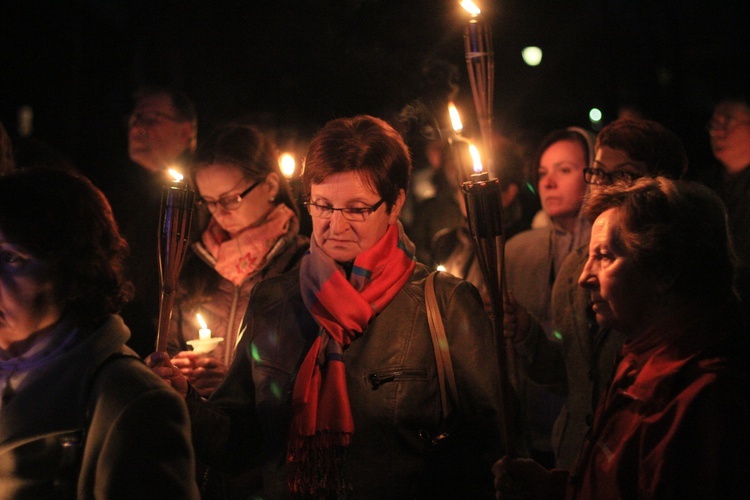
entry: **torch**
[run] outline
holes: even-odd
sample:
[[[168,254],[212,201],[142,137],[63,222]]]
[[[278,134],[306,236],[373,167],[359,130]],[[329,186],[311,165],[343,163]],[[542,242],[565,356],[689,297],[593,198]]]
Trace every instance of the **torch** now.
[[[500,386],[503,409],[503,430],[507,456],[516,457],[516,447],[514,386],[516,382],[516,371],[514,350],[512,340],[504,335],[503,322],[504,311],[503,302],[505,297],[504,240],[502,217],[501,186],[497,178],[490,179],[488,172],[484,171],[477,149],[472,144],[469,149],[474,161],[474,172],[469,181],[462,183],[469,228],[478,262],[486,283],[491,305],[491,316],[500,368]],[[473,16],[466,28],[464,36],[467,66],[478,119],[483,140],[488,171],[492,163],[492,118],[494,83],[494,58],[490,28],[478,18],[481,10],[469,0],[463,0],[461,4]]]
[[[170,168],[169,172],[175,179],[162,187],[158,243],[161,294],[160,299],[160,309],[156,345],[156,351],[166,351],[168,339],[175,292],[180,270],[182,266],[188,245],[189,233],[192,219],[195,193],[183,180],[183,176]]]
[[[492,149],[492,118],[494,87],[494,55],[491,30],[490,26],[483,22],[479,16],[482,11],[470,0],[463,0],[461,4],[472,16],[464,32],[464,41],[467,67],[478,120],[483,141],[485,164],[490,172],[493,166]]]

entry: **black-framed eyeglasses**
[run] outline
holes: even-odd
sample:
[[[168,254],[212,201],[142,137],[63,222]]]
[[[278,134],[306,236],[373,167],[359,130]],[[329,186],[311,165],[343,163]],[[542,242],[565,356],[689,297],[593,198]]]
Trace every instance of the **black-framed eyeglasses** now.
[[[584,179],[587,184],[598,185],[610,185],[620,181],[631,182],[642,176],[633,172],[623,171],[618,171],[608,172],[602,169],[593,167],[588,167],[583,170],[584,174]]]
[[[164,121],[180,122],[181,120],[177,117],[158,111],[145,111],[143,112],[135,112],[128,116],[126,120],[126,127],[130,129],[136,126],[140,126],[148,128],[153,127]]]
[[[750,121],[744,120],[740,120],[734,117],[726,117],[723,119],[719,119],[713,118],[706,123],[706,130],[709,134],[714,133],[721,131],[727,131],[739,125],[750,125]]]
[[[212,214],[217,210],[219,204],[225,211],[232,211],[237,210],[240,206],[244,197],[251,192],[255,188],[263,181],[257,181],[240,193],[233,196],[226,196],[222,197],[217,201],[207,201],[203,198],[198,198],[195,203],[199,206],[205,205]]]
[[[343,217],[349,221],[364,221],[383,204],[385,200],[381,199],[372,206],[360,207],[335,208],[327,205],[321,205],[310,202],[303,203],[306,205],[311,216],[323,219],[331,219],[334,211],[340,211]]]

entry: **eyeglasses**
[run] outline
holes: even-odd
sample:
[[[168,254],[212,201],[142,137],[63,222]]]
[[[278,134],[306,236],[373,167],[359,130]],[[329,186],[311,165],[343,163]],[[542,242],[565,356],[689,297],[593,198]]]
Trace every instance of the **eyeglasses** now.
[[[714,133],[721,131],[728,131],[734,128],[739,125],[750,125],[750,121],[743,121],[731,116],[724,116],[723,119],[719,119],[713,118],[707,122],[706,129],[709,134]]]
[[[180,119],[171,115],[157,111],[149,111],[145,112],[137,112],[132,114],[127,118],[126,123],[127,128],[130,129],[136,126],[141,126],[146,128],[150,128],[160,124],[161,122],[165,121],[180,122]]]
[[[225,211],[232,211],[237,210],[240,206],[244,197],[263,181],[257,181],[242,192],[236,195],[222,197],[217,201],[207,201],[203,198],[198,198],[195,203],[199,206],[206,206],[210,213],[214,213],[220,204]]]
[[[382,199],[373,205],[365,207],[337,208],[325,205],[320,205],[310,202],[303,203],[306,205],[311,216],[323,219],[331,219],[334,211],[340,211],[343,217],[349,221],[364,221],[383,204],[385,200]]]
[[[633,172],[623,171],[619,171],[607,172],[602,169],[589,167],[584,169],[584,179],[587,184],[598,185],[610,185],[620,181],[631,182],[642,176]]]

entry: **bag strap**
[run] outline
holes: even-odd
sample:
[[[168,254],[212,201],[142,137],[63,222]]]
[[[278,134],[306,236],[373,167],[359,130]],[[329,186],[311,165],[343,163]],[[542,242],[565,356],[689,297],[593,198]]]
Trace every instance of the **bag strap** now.
[[[460,406],[453,368],[448,343],[440,310],[435,293],[435,275],[439,272],[435,271],[429,275],[425,283],[425,299],[427,315],[436,361],[438,379],[440,390],[443,418],[446,419],[450,413],[449,403],[452,402],[455,410],[459,410]]]

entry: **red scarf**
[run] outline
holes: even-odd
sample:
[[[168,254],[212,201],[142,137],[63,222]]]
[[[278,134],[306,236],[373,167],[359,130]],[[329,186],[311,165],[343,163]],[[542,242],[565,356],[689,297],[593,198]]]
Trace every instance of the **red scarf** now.
[[[308,352],[299,370],[294,388],[292,403],[292,419],[287,460],[291,467],[290,488],[294,493],[321,495],[345,491],[348,487],[344,466],[344,452],[355,429],[348,397],[343,350],[365,330],[371,320],[388,305],[409,279],[415,266],[414,246],[405,235],[401,223],[390,225],[383,237],[373,247],[356,256],[348,281],[342,267],[324,253],[312,238],[310,252],[301,260],[300,283],[303,301],[321,328],[320,333]]]

